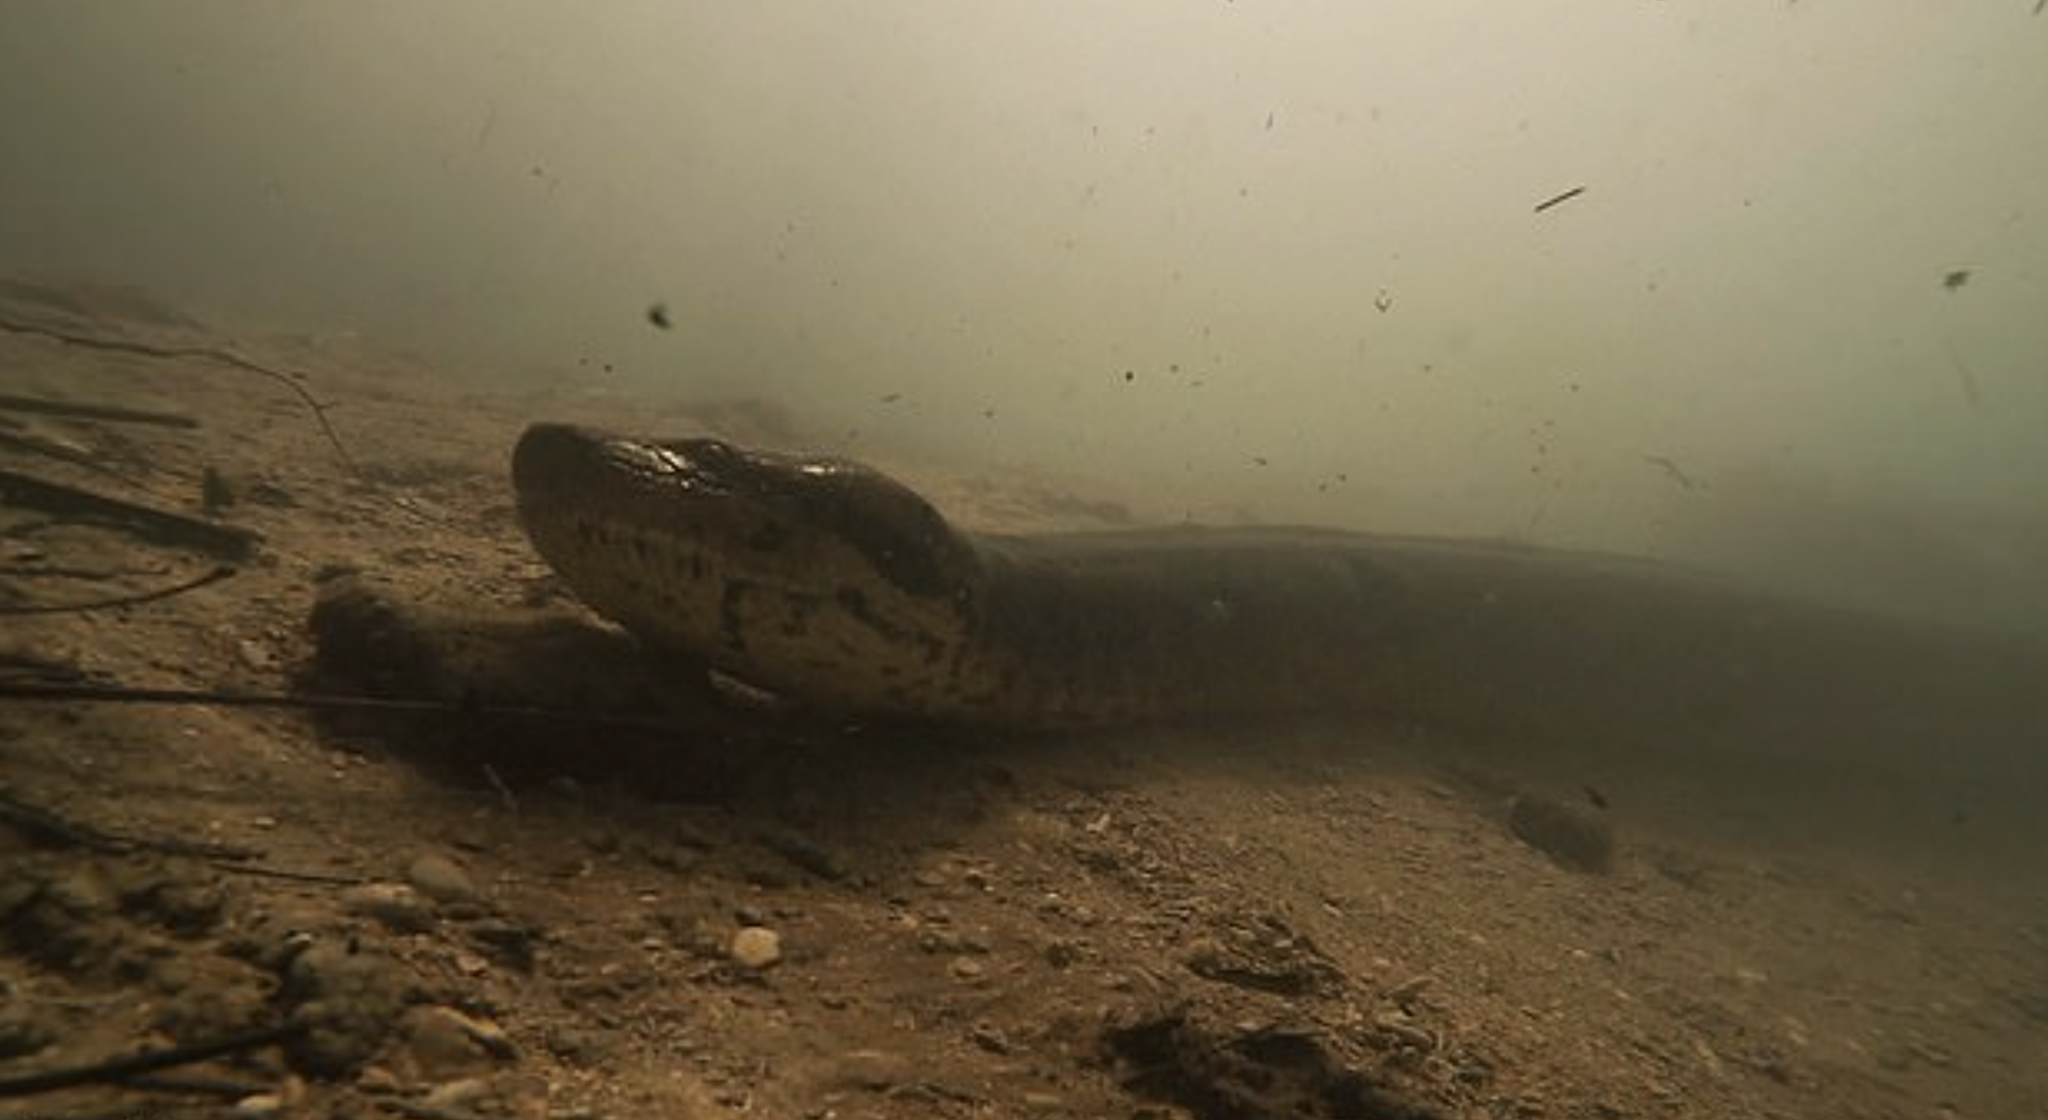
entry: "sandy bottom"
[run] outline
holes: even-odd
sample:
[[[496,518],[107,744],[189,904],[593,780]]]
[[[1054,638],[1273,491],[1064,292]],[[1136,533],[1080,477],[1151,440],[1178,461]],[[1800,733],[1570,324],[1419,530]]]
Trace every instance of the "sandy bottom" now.
[[[226,348],[271,368],[300,370],[346,448],[347,464],[284,383],[197,352],[173,357],[0,331],[0,393],[179,414],[198,427],[0,410],[0,468],[198,519],[210,474],[220,522],[262,535],[256,548],[18,500],[0,506],[0,609],[145,596],[232,567],[232,574],[175,595],[101,609],[0,616],[0,683],[455,697],[454,710],[399,714],[0,697],[0,1088],[0,1112],[46,1116],[266,1115],[604,1117],[2048,1117],[2048,901],[2037,796],[1880,767],[1581,756],[1361,722],[1242,726],[1025,741],[876,728],[852,731],[719,700],[584,619],[524,544],[509,502],[503,459],[522,424],[540,416],[675,431],[713,422],[744,438],[785,438],[749,409],[649,411],[590,386],[510,396],[370,351],[283,340],[229,342],[118,293],[13,288],[0,303],[8,323],[171,351]],[[1040,484],[931,471],[920,479],[963,515],[1021,525],[1072,523],[1101,508]],[[1611,866],[1577,871],[1516,836],[1514,799],[1560,807],[1614,836]],[[69,1088],[23,1081],[128,1054],[216,1042],[226,1054],[139,1074],[86,1068]],[[366,585],[360,600],[318,669],[313,605]],[[498,712],[532,704],[643,716],[661,726]]]

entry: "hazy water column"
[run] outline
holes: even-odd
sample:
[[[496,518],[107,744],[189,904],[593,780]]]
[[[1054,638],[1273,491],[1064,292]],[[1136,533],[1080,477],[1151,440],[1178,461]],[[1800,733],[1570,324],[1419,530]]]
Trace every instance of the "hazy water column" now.
[[[0,250],[16,266],[139,281],[205,308],[308,330],[345,329],[570,377],[607,363],[652,392],[758,393],[826,413],[857,447],[891,439],[1155,479],[1161,507],[1644,544],[1694,500],[1651,456],[1708,480],[1750,466],[2023,507],[2046,475],[2042,235],[2034,197],[2048,164],[2029,105],[2048,104],[2048,39],[2023,6],[1580,4],[1522,10],[1472,3],[917,3],[857,5],[388,3],[128,5],[18,2],[1,11]],[[653,299],[668,303],[678,329],[654,332],[641,314]],[[1540,215],[1535,202],[1582,183],[1585,194]]]

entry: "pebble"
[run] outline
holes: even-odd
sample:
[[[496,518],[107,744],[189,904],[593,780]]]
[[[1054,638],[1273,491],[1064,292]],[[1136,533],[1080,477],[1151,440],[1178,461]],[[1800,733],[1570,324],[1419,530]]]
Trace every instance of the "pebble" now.
[[[356,1090],[366,1095],[379,1096],[397,1095],[402,1089],[403,1084],[395,1073],[386,1067],[379,1065],[366,1065],[356,1077],[355,1086]]]
[[[780,935],[774,930],[760,926],[748,926],[740,929],[733,935],[729,947],[729,957],[742,967],[757,971],[766,969],[778,963],[781,958]]]
[[[950,963],[949,971],[958,980],[978,980],[986,974],[986,966],[980,961],[971,957],[962,956],[954,958]]]
[[[345,944],[318,942],[297,953],[288,964],[283,993],[288,1013],[309,1025],[289,1046],[294,1061],[300,1068],[323,1077],[344,1076],[382,1047],[403,1006],[410,984],[406,972],[389,956]]]
[[[493,1091],[489,1082],[481,1078],[463,1078],[435,1086],[425,1094],[420,1102],[428,1108],[446,1110],[462,1109],[476,1104],[491,1096]]]
[[[915,1074],[914,1064],[901,1055],[879,1050],[862,1049],[845,1052],[838,1060],[832,1081],[842,1086],[871,1092],[884,1093],[909,1081]]]
[[[372,882],[348,888],[340,894],[341,905],[346,912],[373,919],[396,933],[423,933],[433,926],[433,918],[427,903],[413,887],[397,883]]]
[[[236,644],[237,653],[245,666],[259,672],[267,672],[278,668],[279,661],[274,651],[264,642],[250,638],[242,638]]]
[[[233,1115],[252,1117],[270,1117],[279,1116],[295,1110],[304,1100],[306,1094],[304,1083],[295,1077],[289,1077],[278,1089],[249,1095],[238,1100],[233,1107]]]
[[[466,928],[468,936],[494,958],[522,971],[531,970],[535,964],[535,943],[539,932],[533,927],[493,918],[486,918],[469,924]]]
[[[268,1117],[280,1115],[287,1105],[282,1094],[274,1092],[265,1092],[244,1097],[235,1103],[233,1109],[234,1115],[249,1117]]]
[[[509,1059],[515,1055],[513,1044],[498,1025],[444,1006],[415,1008],[407,1014],[407,1050],[422,1079],[437,1081],[470,1074],[489,1068],[493,1059]]]
[[[49,1023],[39,1020],[18,1004],[0,1003],[0,1060],[29,1056],[44,1050],[56,1040],[57,1033]],[[0,998],[11,996],[11,992],[0,991]]]
[[[1540,796],[1524,794],[1515,798],[1510,808],[1509,828],[1517,838],[1548,855],[1557,863],[1573,870],[1598,873],[1609,870],[1613,862],[1615,840],[1612,826],[1601,814],[1587,807]]]
[[[440,903],[459,903],[476,901],[480,896],[480,892],[467,872],[452,859],[442,854],[432,852],[419,856],[407,868],[407,880],[422,894]]]

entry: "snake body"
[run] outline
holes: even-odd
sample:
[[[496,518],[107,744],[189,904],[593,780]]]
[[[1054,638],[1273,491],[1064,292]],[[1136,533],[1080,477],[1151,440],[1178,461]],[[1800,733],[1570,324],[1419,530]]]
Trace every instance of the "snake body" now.
[[[1699,677],[1654,657],[1727,631],[1729,596],[1719,585],[1641,561],[1481,542],[1440,541],[1315,529],[1167,529],[1009,536],[962,531],[911,488],[857,462],[781,455],[704,438],[650,441],[546,422],[529,428],[513,453],[520,516],[536,549],[584,602],[657,648],[674,650],[750,684],[821,708],[1020,728],[1081,727],[1231,715],[1357,711],[1531,726],[1591,704],[1697,704]]]

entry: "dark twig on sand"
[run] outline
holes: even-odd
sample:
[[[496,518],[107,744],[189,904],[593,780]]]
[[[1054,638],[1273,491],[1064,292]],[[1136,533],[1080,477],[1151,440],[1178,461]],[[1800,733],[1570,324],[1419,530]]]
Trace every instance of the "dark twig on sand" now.
[[[483,1114],[446,1108],[400,1097],[379,1098],[378,1104],[382,1107],[416,1120],[486,1120]]]
[[[233,561],[250,556],[261,537],[252,531],[201,520],[80,489],[76,487],[12,471],[0,470],[0,504],[113,524],[154,543],[195,548]]]
[[[33,842],[41,845],[79,848],[104,854],[121,854],[140,850],[212,860],[252,860],[262,853],[224,844],[177,839],[133,837],[109,832],[92,825],[72,820],[44,807],[29,803],[0,786],[0,819]]]
[[[180,414],[33,397],[0,394],[0,411],[28,414],[47,415],[115,423],[133,423],[190,429],[199,427],[199,420]]]
[[[26,802],[0,786],[0,820],[36,845],[79,848],[102,854],[122,855],[140,851],[194,858],[223,873],[326,886],[355,886],[367,881],[358,876],[294,870],[255,863],[264,854],[256,850],[213,842],[199,842],[170,838],[138,837],[109,832],[93,825],[69,819],[43,807]]]
[[[148,688],[96,684],[0,680],[0,700],[87,703],[110,703],[430,715],[446,714],[690,734],[732,731],[709,720],[700,721],[532,706],[502,705],[468,701],[196,689]]]
[[[93,600],[48,604],[0,605],[0,616],[16,616],[40,614],[77,613],[133,606],[166,599],[189,592],[233,576],[238,572],[233,566],[221,565],[205,573],[168,587]]]
[[[84,671],[73,661],[56,659],[16,648],[0,647],[0,681],[54,683],[82,681],[85,677]]]
[[[130,481],[122,472],[111,467],[92,451],[33,435],[0,430],[0,448],[28,455],[38,455],[70,464],[125,483]]]
[[[286,387],[311,413],[345,469],[352,473],[356,472],[355,464],[330,421],[326,409],[302,384],[302,375],[264,365],[231,351],[213,347],[163,346],[123,339],[113,339],[81,334],[0,317],[0,329],[13,333],[40,337],[83,348],[170,360],[193,359],[215,362],[267,377]]]
[[[243,1080],[199,1075],[145,1075],[122,1078],[119,1083],[124,1088],[156,1093],[222,1097],[231,1100],[239,1100],[270,1091],[272,1087]]]
[[[287,1041],[304,1031],[301,1024],[291,1023],[236,1032],[214,1039],[156,1049],[88,1064],[0,1078],[0,1097],[19,1097],[88,1085],[118,1083],[138,1075],[214,1059]]]

